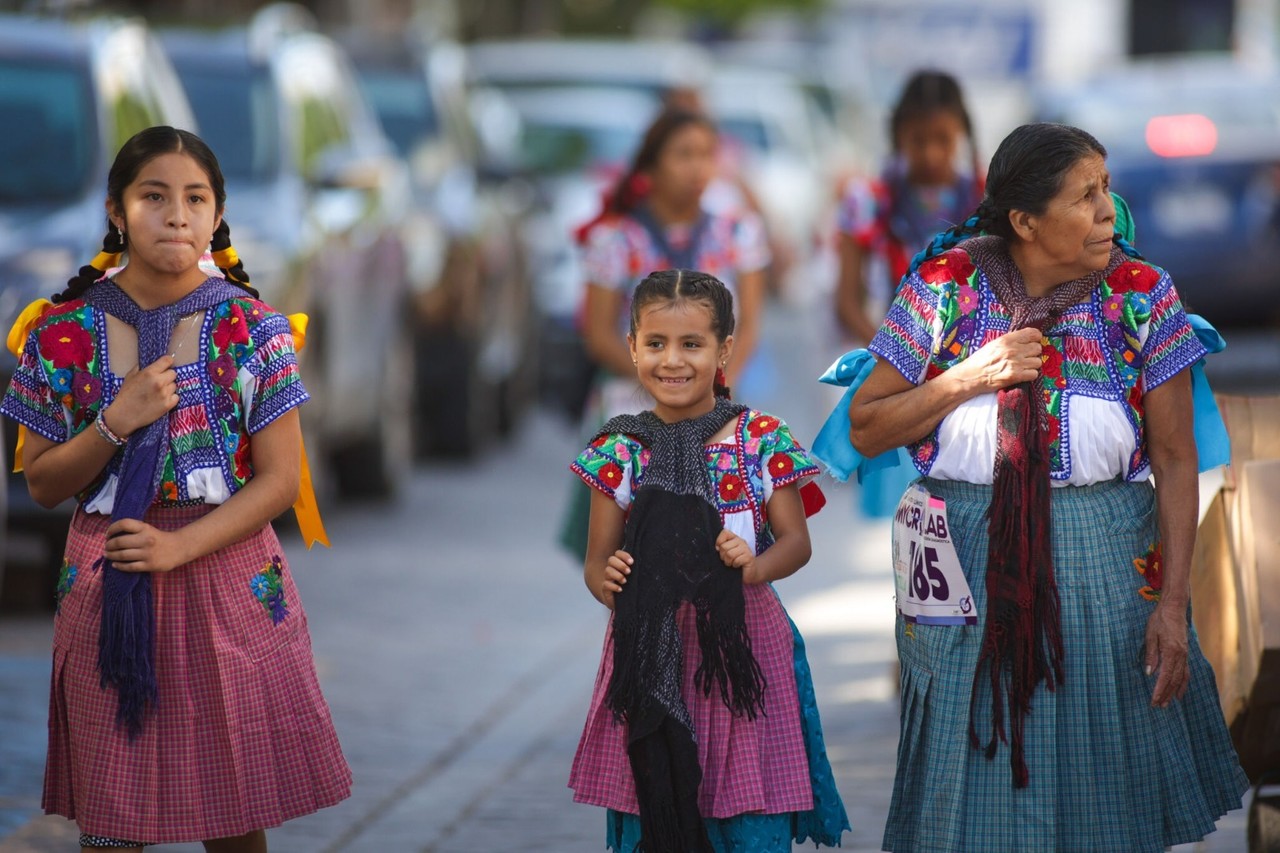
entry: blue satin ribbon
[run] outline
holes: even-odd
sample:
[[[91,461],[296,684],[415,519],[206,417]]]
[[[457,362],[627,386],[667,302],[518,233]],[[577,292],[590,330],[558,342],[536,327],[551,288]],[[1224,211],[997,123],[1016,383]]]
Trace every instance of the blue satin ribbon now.
[[[1230,463],[1230,445],[1228,433],[1204,371],[1205,359],[1201,358],[1191,369],[1194,423],[1194,434],[1199,460],[1199,468],[1201,472]],[[1210,354],[1221,352],[1226,346],[1225,340],[1209,322],[1198,314],[1188,314],[1188,319],[1199,341]]]
[[[849,410],[853,397],[869,375],[875,364],[875,356],[865,348],[851,351],[840,357],[818,380],[823,383],[848,388],[820,430],[811,447],[811,452],[831,475],[844,483],[856,472],[859,484],[872,472],[897,467],[900,463],[900,449],[896,449],[868,458],[855,449],[850,440]]]

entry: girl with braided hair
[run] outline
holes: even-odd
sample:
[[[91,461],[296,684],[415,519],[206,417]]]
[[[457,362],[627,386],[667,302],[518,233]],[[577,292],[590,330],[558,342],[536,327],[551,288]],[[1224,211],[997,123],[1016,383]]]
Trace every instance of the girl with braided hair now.
[[[701,272],[666,270],[646,276],[631,298],[629,350],[640,384],[655,402],[651,411],[611,419],[571,467],[591,489],[590,533],[583,577],[593,596],[613,611],[595,689],[569,780],[577,801],[607,808],[607,846],[616,853],[644,850],[695,853],[785,853],[808,837],[818,844],[837,845],[848,823],[824,749],[814,693],[802,641],[770,583],[797,572],[811,556],[806,516],[820,505],[807,483],[818,471],[781,419],[730,402],[721,375],[734,346],[732,296],[718,279]]]
[[[906,275],[909,259],[939,231],[964,220],[982,198],[983,182],[971,120],[958,82],[950,74],[925,69],[912,75],[906,82],[890,116],[889,135],[893,155],[876,180],[851,180],[845,189],[837,213],[839,268],[835,313],[844,331],[862,344],[871,340],[900,280]],[[969,172],[957,168],[957,155],[963,145],[968,151]]]
[[[632,291],[649,270],[674,268],[700,269],[719,278],[735,298],[738,345],[725,371],[731,385],[743,378],[743,370],[761,376],[764,364],[759,360],[752,362],[764,309],[766,267],[771,259],[760,218],[749,212],[736,213],[706,209],[704,195],[715,174],[718,134],[707,114],[674,106],[659,113],[647,130],[627,171],[609,192],[599,214],[577,231],[586,286],[583,307],[583,336],[585,347],[596,368],[586,416],[589,435],[610,416],[644,409],[650,402],[636,381],[626,344]],[[588,493],[574,482],[562,521],[558,541],[576,561],[581,559],[586,543]]]
[[[162,126],[141,131],[123,145],[109,171],[104,249],[50,304],[29,309],[9,337],[20,361],[0,409],[27,433],[19,455],[32,496],[44,506],[77,500],[57,588],[49,739],[43,807],[78,822],[82,850],[200,841],[211,851],[266,851],[265,828],[339,802],[349,794],[351,777],[317,681],[302,603],[270,521],[300,496],[302,451],[297,407],[308,399],[301,383],[290,321],[259,300],[230,242],[223,177],[212,151],[193,133]],[[225,277],[208,277],[198,263],[208,247]]]
[[[853,394],[844,425],[852,451],[870,457],[905,443],[921,478],[908,494],[944,515],[947,531],[925,570],[914,558],[897,563],[902,712],[897,774],[883,845],[885,850],[1158,850],[1202,838],[1248,787],[1226,731],[1211,670],[1189,623],[1189,572],[1196,529],[1198,460],[1191,373],[1205,352],[1167,272],[1143,259],[1115,232],[1117,217],[1102,145],[1082,129],[1035,123],[1013,130],[992,157],[984,200],[965,222],[938,235],[917,258],[869,348],[873,363]],[[917,541],[895,520],[895,550]],[[937,607],[954,603],[964,618],[939,618]]]

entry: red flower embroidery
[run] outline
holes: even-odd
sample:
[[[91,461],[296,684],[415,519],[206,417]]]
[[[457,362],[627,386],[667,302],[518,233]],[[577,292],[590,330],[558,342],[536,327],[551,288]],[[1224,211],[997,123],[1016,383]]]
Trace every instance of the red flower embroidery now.
[[[213,340],[219,352],[223,352],[233,345],[238,344],[247,344],[250,340],[248,326],[240,307],[232,305],[228,316],[221,318],[217,323],[213,331]]]
[[[1061,433],[1061,423],[1060,418],[1052,415],[1047,415],[1047,442],[1050,446],[1059,441]]]
[[[234,361],[228,353],[224,353],[208,365],[207,369],[210,377],[216,385],[225,388],[229,388],[234,384],[238,372]]]
[[[87,330],[77,322],[69,320],[54,323],[42,330],[38,338],[41,356],[52,363],[55,368],[77,367],[83,370],[87,368],[93,356],[93,340]]]
[[[176,483],[172,481],[166,481],[162,483],[162,492],[164,499],[175,502],[179,500],[179,491]]]
[[[591,442],[591,446],[597,448],[603,447],[609,439],[609,434],[605,434],[598,437]]]
[[[1046,338],[1042,338],[1042,372],[1045,377],[1051,380],[1054,387],[1063,388],[1067,384],[1062,372],[1063,364],[1063,354]]]
[[[735,474],[727,474],[720,480],[719,489],[720,498],[727,503],[731,503],[737,501],[740,497],[742,493],[742,480]]]
[[[974,265],[966,252],[959,249],[952,249],[921,265],[918,271],[922,279],[931,284],[937,284],[952,280],[958,283],[964,283],[968,281],[975,271]]]
[[[1161,543],[1157,542],[1151,546],[1146,554],[1142,557],[1134,559],[1133,563],[1135,568],[1146,580],[1147,584],[1138,591],[1147,600],[1155,601],[1159,600],[1163,584],[1163,559]]]
[[[1157,270],[1148,265],[1132,261],[1128,261],[1120,266],[1108,277],[1107,282],[1113,292],[1118,293],[1133,290],[1141,292],[1149,292],[1152,286],[1158,282],[1160,276]]]
[[[616,489],[620,485],[622,478],[622,469],[615,463],[609,462],[599,470],[598,475],[601,480],[612,489]]]
[[[759,438],[768,433],[777,429],[779,425],[779,420],[773,416],[763,415],[751,421],[748,425],[748,433],[754,437]]]
[[[246,481],[252,476],[251,459],[251,444],[247,437],[241,433],[237,447],[233,455],[233,472],[236,479],[242,482]]]
[[[778,452],[769,459],[768,466],[771,475],[776,478],[785,476],[793,472],[795,467],[794,459],[788,453]]]

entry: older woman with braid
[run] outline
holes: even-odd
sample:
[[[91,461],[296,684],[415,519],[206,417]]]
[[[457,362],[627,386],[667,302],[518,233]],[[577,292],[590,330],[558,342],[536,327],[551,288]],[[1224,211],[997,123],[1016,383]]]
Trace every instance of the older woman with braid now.
[[[897,642],[902,671],[902,716],[896,781],[883,846],[890,851],[1153,851],[1202,838],[1247,789],[1219,709],[1213,675],[1189,623],[1189,572],[1197,519],[1197,461],[1189,370],[1204,354],[1167,272],[1142,260],[1113,232],[1116,216],[1102,144],[1081,129],[1037,123],[1017,128],[991,159],[985,198],[969,221],[942,234],[918,258],[869,348],[876,361],[849,405],[850,441],[867,458],[906,444],[921,478],[906,494],[895,525],[895,563],[899,565]]]

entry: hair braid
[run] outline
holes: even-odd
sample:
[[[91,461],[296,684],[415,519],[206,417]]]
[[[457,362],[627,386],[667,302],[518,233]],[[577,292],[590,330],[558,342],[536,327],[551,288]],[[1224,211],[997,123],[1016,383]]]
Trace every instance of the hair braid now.
[[[79,269],[77,275],[68,280],[67,288],[59,293],[52,295],[51,301],[57,304],[77,299],[94,283],[98,280],[111,268],[118,265],[126,248],[125,236],[113,223],[109,222],[107,232],[103,239],[102,249],[92,261]]]
[[[243,264],[231,243],[229,224],[225,215],[212,236],[210,248],[214,262],[223,273],[227,280],[239,286],[251,294],[254,299],[259,297],[258,291],[250,285],[250,277],[244,269]]]

